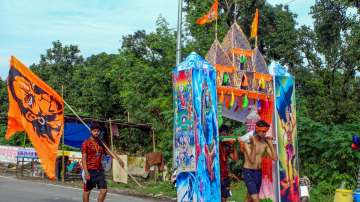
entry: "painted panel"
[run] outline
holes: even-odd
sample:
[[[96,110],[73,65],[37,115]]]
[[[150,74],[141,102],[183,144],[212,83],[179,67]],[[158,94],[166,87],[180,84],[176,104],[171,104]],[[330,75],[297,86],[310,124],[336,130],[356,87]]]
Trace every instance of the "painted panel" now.
[[[297,154],[298,150],[297,145],[296,113],[295,92],[295,82],[293,76],[275,76],[275,82],[276,110],[277,132],[278,143],[279,169],[279,177],[280,181],[279,185],[280,189],[280,196],[281,202],[295,202],[299,201],[299,187],[298,164]]]

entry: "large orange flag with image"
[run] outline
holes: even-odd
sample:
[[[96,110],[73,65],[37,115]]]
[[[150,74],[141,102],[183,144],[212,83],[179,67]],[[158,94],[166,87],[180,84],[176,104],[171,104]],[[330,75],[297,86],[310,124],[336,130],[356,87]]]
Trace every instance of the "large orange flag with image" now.
[[[259,12],[257,8],[256,11],[251,27],[251,34],[250,38],[255,38],[257,37],[258,29],[259,16]]]
[[[17,132],[25,131],[32,143],[36,151],[45,172],[50,179],[55,179],[55,164],[59,142],[64,128],[64,102],[61,96],[18,60],[12,56],[10,63],[10,68],[7,81],[8,87],[9,106],[8,117],[8,124],[5,138],[8,140]]]
[[[218,17],[218,0],[215,0],[212,6],[211,7],[210,11],[205,15],[201,17],[196,20],[196,24],[201,25],[205,25],[203,24],[209,23],[217,19]]]

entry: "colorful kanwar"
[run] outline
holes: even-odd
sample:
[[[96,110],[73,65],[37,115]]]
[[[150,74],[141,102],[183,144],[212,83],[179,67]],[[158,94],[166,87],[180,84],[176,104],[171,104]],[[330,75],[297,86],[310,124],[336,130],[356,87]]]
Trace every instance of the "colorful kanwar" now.
[[[213,67],[200,56],[195,53],[191,53],[184,62],[180,63],[173,71],[174,91],[174,105],[175,109],[174,132],[175,139],[174,144],[175,149],[174,154],[175,163],[178,173],[176,181],[177,189],[177,200],[182,202],[189,201],[220,201],[220,180],[218,147],[219,143],[217,117],[216,73]]]

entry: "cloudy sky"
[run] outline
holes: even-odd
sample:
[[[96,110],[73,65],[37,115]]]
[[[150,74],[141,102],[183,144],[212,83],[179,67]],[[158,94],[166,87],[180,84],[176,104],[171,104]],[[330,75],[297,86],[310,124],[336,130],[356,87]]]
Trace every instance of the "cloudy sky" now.
[[[28,66],[39,61],[40,55],[45,53],[46,49],[50,48],[52,41],[59,40],[64,44],[73,44],[78,45],[82,53],[85,57],[102,52],[112,53],[116,53],[120,45],[122,36],[133,33],[135,30],[143,29],[150,31],[154,30],[156,18],[160,15],[166,18],[172,28],[176,28],[177,12],[177,0],[75,0],[55,0],[51,1],[47,0],[18,0],[14,1],[0,0],[0,76],[4,79],[6,78],[9,66],[9,59],[11,55],[15,55]],[[298,23],[308,25],[312,25],[312,18],[308,14],[311,6],[316,0],[267,0],[272,4],[282,4],[289,3],[290,10],[298,14]]]

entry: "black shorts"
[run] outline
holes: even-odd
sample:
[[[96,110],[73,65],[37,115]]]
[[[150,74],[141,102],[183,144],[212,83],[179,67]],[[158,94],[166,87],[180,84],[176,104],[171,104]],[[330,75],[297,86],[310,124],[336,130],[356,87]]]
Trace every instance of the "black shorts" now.
[[[88,170],[88,171],[90,175],[90,180],[86,180],[86,182],[84,185],[84,191],[90,191],[95,187],[97,187],[99,189],[107,189],[107,183],[106,183],[104,171],[92,170]]]
[[[231,196],[230,189],[230,179],[228,178],[224,179],[221,182],[221,198],[229,198]]]

